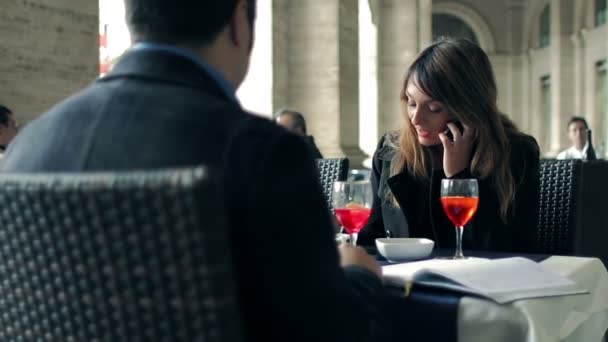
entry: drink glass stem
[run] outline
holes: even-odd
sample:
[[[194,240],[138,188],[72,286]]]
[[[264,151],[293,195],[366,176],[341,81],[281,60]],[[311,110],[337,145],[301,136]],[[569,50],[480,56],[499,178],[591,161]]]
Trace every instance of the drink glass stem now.
[[[463,226],[456,226],[456,250],[453,259],[465,259],[465,258],[462,251],[462,244]]]
[[[358,233],[354,233],[350,234],[351,245],[356,246],[357,239],[358,237]]]

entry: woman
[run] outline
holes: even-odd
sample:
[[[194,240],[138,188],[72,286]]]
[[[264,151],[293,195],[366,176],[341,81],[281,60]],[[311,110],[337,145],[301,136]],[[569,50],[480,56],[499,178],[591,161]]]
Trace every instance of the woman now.
[[[400,131],[387,134],[381,139],[373,158],[372,184],[375,196],[370,220],[359,236],[360,244],[373,244],[376,237],[395,236],[425,237],[434,240],[438,248],[453,248],[455,244],[455,228],[444,213],[439,199],[441,178],[477,178],[479,185],[479,206],[476,214],[464,231],[462,246],[466,249],[501,251],[531,251],[538,216],[539,186],[539,149],[535,139],[518,131],[514,124],[496,108],[497,92],[492,69],[488,57],[476,44],[464,39],[442,39],[421,52],[407,72],[401,93],[401,99],[406,113],[403,127]]]

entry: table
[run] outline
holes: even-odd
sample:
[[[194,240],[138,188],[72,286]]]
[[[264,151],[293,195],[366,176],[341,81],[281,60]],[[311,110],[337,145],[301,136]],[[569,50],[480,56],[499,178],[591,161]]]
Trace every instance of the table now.
[[[506,342],[516,341],[539,342],[587,342],[600,341],[608,328],[608,273],[602,262],[596,258],[537,255],[520,255],[539,262],[548,268],[575,281],[578,285],[589,290],[591,294],[520,300],[502,305],[485,299],[457,294],[439,290],[433,291],[426,289],[413,290],[409,298],[405,298],[404,292],[393,288],[389,289],[393,297],[389,309],[393,316],[393,323],[398,339],[406,339],[413,336],[424,337],[427,341]],[[468,255],[495,258],[515,256],[513,254],[473,252],[468,251]],[[438,251],[433,254],[445,255],[452,252]]]

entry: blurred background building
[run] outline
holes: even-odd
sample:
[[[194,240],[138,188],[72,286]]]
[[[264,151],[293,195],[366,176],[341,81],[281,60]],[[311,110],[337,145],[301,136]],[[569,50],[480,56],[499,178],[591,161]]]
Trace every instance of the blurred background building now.
[[[237,95],[245,107],[267,117],[280,107],[295,108],[306,115],[309,133],[313,135],[324,156],[349,156],[356,166],[372,153],[381,134],[387,130],[399,128],[402,115],[398,96],[405,70],[416,54],[438,36],[463,36],[475,41],[489,54],[495,71],[499,93],[499,107],[525,131],[535,136],[539,142],[544,156],[551,157],[568,145],[565,126],[571,115],[585,116],[594,131],[594,144],[603,154],[602,147],[608,140],[608,88],[607,79],[608,33],[606,0],[258,0],[257,34],[250,73]],[[12,107],[24,122],[35,117],[55,102],[82,87],[110,68],[131,43],[124,21],[124,6],[121,0],[79,1],[51,0],[30,0],[26,2],[0,0],[0,35],[3,43],[0,49],[0,102]]]

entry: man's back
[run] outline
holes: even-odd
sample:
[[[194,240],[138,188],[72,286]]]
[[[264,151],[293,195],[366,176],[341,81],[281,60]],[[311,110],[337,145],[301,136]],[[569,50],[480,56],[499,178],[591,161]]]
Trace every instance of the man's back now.
[[[163,72],[150,73],[149,69],[172,63],[185,62],[167,53],[141,51],[130,54],[115,72],[54,108],[26,128],[22,140],[27,140],[27,147],[17,141],[18,148],[14,148],[4,166],[8,171],[15,168],[21,171],[59,170],[66,171],[175,167],[204,163],[218,164],[230,137],[237,129],[261,130],[280,133],[264,121],[245,114],[238,105],[224,98],[211,79],[199,72],[188,72],[196,69],[195,65],[177,66]]]
[[[217,166],[223,170],[228,217],[247,335],[256,340],[305,340],[315,336],[337,340],[364,340],[375,323],[367,309],[378,305],[380,282],[361,268],[341,273],[332,236],[329,215],[316,179],[314,167],[308,148],[301,139],[275,126],[272,122],[246,114],[220,90],[216,82],[191,61],[169,53],[145,51],[129,52],[109,76],[59,105],[25,128],[10,147],[2,167],[3,171],[22,172],[79,171],[153,169],[204,164]],[[367,317],[358,330],[345,326],[359,317]],[[355,279],[356,289],[346,278]]]

